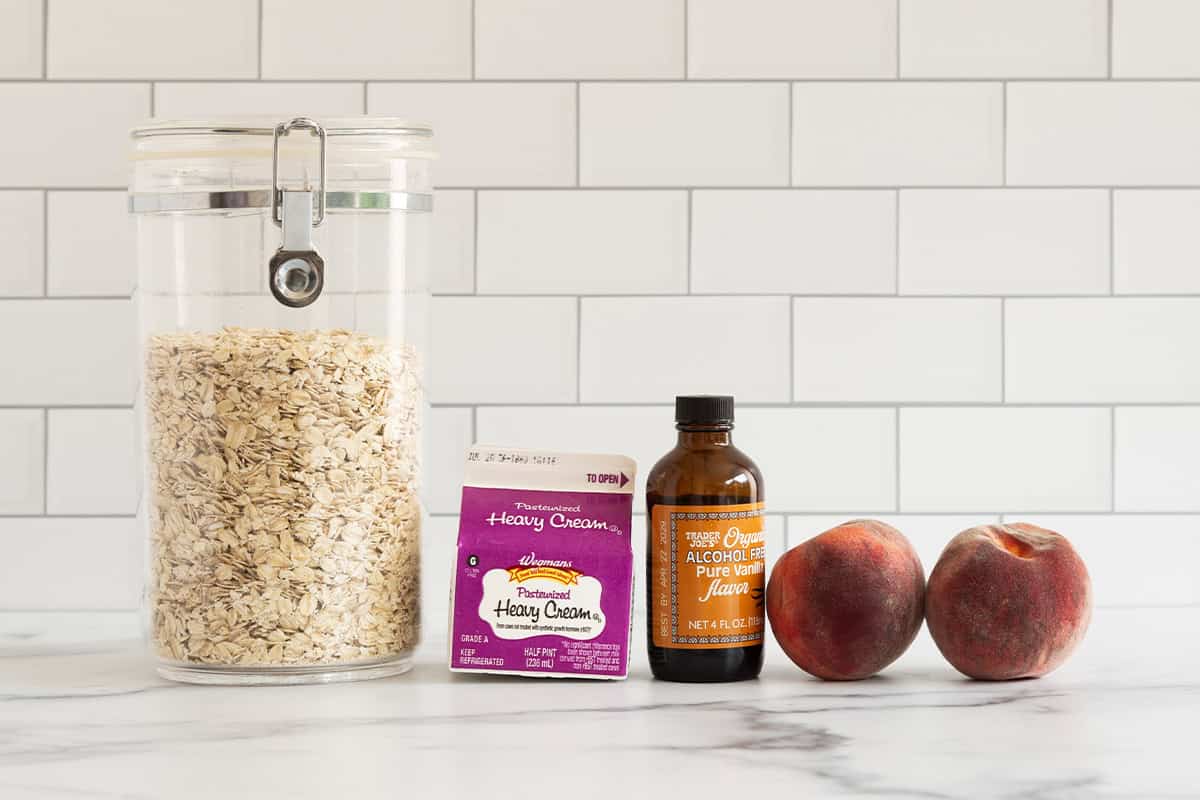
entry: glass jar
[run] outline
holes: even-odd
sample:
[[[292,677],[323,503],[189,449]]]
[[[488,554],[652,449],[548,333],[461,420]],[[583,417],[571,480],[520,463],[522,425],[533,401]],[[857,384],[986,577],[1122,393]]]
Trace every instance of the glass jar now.
[[[432,134],[427,127],[382,118],[326,119],[293,118],[156,123],[134,130],[130,206],[137,220],[139,329],[143,378],[138,402],[146,453],[140,516],[147,544],[146,625],[161,676],[197,683],[304,683],[376,677],[406,671],[419,636],[420,440],[429,327],[428,255]]]

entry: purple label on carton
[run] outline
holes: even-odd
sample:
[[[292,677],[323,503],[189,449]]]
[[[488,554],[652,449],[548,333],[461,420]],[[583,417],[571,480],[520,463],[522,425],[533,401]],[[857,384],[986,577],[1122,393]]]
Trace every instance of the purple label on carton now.
[[[475,449],[469,458],[452,584],[451,670],[620,679],[627,674],[632,600],[632,462],[624,458],[611,470],[613,456],[569,456]],[[504,458],[516,453],[527,459],[548,458],[552,461],[525,460],[515,465]],[[555,488],[529,488],[537,483]],[[520,488],[499,486],[506,481]]]

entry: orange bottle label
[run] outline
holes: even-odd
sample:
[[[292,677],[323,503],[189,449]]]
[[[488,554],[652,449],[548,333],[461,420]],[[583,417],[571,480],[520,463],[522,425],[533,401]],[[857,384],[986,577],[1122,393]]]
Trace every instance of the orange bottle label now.
[[[764,503],[698,506],[655,505],[651,513],[652,538],[650,623],[655,646],[682,649],[722,649],[763,643],[765,554]]]

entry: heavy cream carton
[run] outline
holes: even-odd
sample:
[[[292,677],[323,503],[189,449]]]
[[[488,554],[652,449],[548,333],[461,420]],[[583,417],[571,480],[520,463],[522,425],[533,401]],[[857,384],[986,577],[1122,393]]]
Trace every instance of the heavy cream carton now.
[[[480,672],[534,676],[620,679],[627,676],[630,644],[633,580],[631,529],[635,465],[632,459],[617,455],[570,454],[478,446],[468,453],[462,499],[459,533],[451,586],[450,669],[457,672]]]

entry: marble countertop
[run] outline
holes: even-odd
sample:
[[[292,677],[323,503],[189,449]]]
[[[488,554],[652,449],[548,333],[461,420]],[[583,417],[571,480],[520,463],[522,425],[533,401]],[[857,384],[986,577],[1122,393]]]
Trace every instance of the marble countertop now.
[[[443,665],[444,644],[427,643],[408,676],[353,684],[268,688],[215,688],[173,684],[157,678],[122,615],[0,615],[0,798],[251,798],[556,797],[739,798],[772,790],[786,797],[1023,798],[1200,798],[1196,727],[1200,717],[1200,608],[1098,610],[1088,638],[1070,663],[1042,680],[994,684],[965,681],[941,660],[926,634],[881,677],[857,683],[823,683],[807,677],[773,649],[761,679],[740,684],[684,685],[652,681],[639,657],[635,674],[622,683],[452,676]]]

